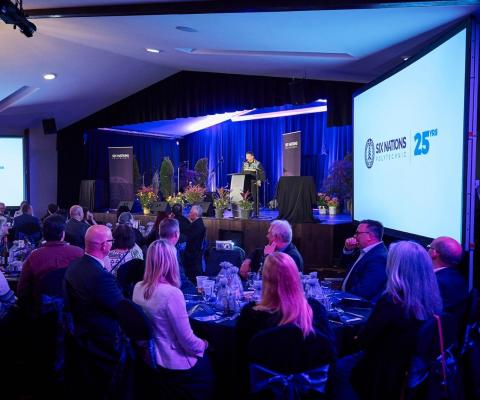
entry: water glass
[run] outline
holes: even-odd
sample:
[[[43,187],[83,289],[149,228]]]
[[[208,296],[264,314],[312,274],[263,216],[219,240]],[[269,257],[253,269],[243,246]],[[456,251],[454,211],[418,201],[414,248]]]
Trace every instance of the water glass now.
[[[203,285],[204,281],[208,280],[208,276],[197,276],[196,278],[197,286],[197,290],[199,293],[203,293]]]
[[[248,272],[247,285],[248,289],[253,289],[253,285],[254,281],[257,277],[257,273],[253,272]]]
[[[332,294],[333,292],[331,286],[331,281],[323,280],[321,282],[321,286],[323,293],[327,296]]]
[[[204,301],[210,301],[214,299],[214,293],[215,281],[206,279],[202,282],[203,290],[203,297]]]
[[[256,301],[261,299],[262,293],[262,280],[254,280],[253,282],[253,286],[254,290],[253,299]]]

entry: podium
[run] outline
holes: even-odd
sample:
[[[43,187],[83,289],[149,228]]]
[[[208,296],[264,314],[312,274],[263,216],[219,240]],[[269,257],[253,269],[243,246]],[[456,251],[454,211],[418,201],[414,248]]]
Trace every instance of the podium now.
[[[251,192],[252,181],[255,181],[255,175],[250,173],[233,173],[227,175],[231,176],[230,191],[230,195],[232,206],[232,213],[234,217],[239,217],[238,204],[239,201],[243,199],[241,193],[247,191]]]

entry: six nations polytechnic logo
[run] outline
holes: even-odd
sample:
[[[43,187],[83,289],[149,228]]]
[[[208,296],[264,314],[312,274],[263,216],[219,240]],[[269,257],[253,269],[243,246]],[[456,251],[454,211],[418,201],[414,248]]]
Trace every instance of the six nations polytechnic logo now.
[[[365,162],[366,166],[370,169],[373,165],[375,157],[375,151],[373,139],[369,138],[366,143],[365,148]]]

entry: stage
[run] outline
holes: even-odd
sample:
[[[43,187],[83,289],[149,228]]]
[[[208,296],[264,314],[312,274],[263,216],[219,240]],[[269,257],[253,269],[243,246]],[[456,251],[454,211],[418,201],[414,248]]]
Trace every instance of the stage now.
[[[339,214],[334,216],[324,215],[319,215],[317,210],[314,210],[315,223],[296,223],[292,225],[293,235],[293,242],[303,256],[306,270],[328,268],[334,266],[334,258],[339,258],[345,239],[354,232],[351,216],[347,214]],[[207,232],[207,239],[211,244],[217,240],[231,239],[245,249],[247,255],[258,247],[263,247],[266,243],[266,236],[270,222],[277,217],[278,211],[260,210],[260,219],[246,219],[232,218],[231,213],[227,211],[224,218],[220,219],[208,217],[203,217]],[[111,213],[94,213],[94,217],[98,223],[116,223],[116,212]],[[141,225],[145,225],[151,221],[155,221],[155,215],[134,215]]]

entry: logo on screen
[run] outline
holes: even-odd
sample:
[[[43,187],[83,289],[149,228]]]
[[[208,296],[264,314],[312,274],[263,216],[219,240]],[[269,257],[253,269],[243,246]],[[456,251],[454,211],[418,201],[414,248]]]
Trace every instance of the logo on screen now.
[[[367,168],[371,168],[373,165],[375,157],[375,148],[373,140],[369,138],[366,143],[365,148],[365,163],[367,167]]]

